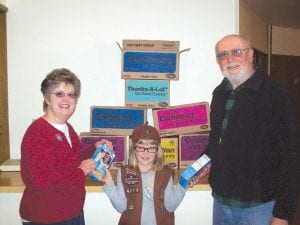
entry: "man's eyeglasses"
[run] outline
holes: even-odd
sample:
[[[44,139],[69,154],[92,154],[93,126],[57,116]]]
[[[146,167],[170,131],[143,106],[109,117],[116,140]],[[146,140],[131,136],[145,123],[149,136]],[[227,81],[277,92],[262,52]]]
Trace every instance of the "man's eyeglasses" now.
[[[76,94],[71,92],[72,93],[67,93],[60,91],[58,92],[51,93],[49,94],[54,94],[56,97],[61,98],[67,96],[68,96],[68,97],[73,99],[77,97],[77,95]]]
[[[242,49],[238,48],[234,48],[234,49],[226,51],[223,51],[217,54],[216,56],[218,60],[222,61],[228,58],[229,54],[230,54],[235,57],[240,57],[244,54],[242,53],[248,49],[249,48]]]
[[[146,147],[148,148],[140,146],[135,146],[135,150],[138,152],[143,152],[147,150],[149,153],[155,153],[157,151],[157,147]]]

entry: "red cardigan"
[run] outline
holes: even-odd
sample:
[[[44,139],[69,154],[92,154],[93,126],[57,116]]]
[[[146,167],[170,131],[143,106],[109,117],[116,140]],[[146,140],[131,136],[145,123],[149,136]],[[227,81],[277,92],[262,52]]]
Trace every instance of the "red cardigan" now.
[[[85,156],[80,156],[80,141],[78,136],[70,124],[68,125],[72,147],[69,144],[64,134],[55,128],[42,118],[39,118],[29,126],[23,138],[21,146],[21,176],[26,187],[23,194],[20,205],[20,215],[23,219],[40,223],[48,223],[61,222],[79,216],[83,209],[85,197],[85,176],[82,170],[78,168],[82,159],[89,157],[93,148],[88,152],[84,150]]]

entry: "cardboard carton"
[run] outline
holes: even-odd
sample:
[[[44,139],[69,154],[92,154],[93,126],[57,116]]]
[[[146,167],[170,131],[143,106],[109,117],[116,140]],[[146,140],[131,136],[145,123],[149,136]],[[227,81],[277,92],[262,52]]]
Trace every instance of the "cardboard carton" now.
[[[204,152],[208,143],[208,139],[209,135],[207,134],[188,134],[186,135],[179,135],[179,164],[180,168],[186,168],[196,160],[198,159],[200,155]]]
[[[161,138],[161,146],[163,151],[164,161],[164,165],[168,165],[170,167],[174,169],[177,169],[178,167],[178,137],[163,137],[165,138]]]
[[[90,112],[91,116],[90,123],[90,132],[94,133],[98,133],[100,135],[119,135],[123,136],[130,135],[135,127],[139,125],[145,124],[147,120],[147,110],[139,108],[119,107],[94,106],[93,106],[91,106]]]
[[[169,107],[161,109],[152,109],[153,115],[154,125],[158,130],[162,137],[183,134],[199,132],[206,132],[210,130],[209,106],[207,102],[201,102],[197,103],[189,104]]]
[[[81,151],[83,151],[89,147],[89,146],[94,145],[94,143],[103,139],[105,139],[112,142],[113,146],[113,149],[116,156],[110,167],[111,170],[116,170],[121,167],[121,166],[126,164],[127,160],[127,137],[125,136],[99,136],[98,134],[87,132],[81,132],[79,138],[80,136],[81,146]]]

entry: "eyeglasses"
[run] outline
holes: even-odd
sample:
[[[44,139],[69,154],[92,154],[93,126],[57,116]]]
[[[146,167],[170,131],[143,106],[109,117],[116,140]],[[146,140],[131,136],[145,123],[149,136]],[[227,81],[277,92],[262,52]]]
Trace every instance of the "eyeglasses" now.
[[[76,94],[71,92],[72,93],[67,93],[60,91],[58,92],[51,93],[49,94],[54,94],[56,97],[61,98],[67,96],[68,96],[68,97],[73,99],[77,97],[77,95]]]
[[[226,51],[223,51],[217,54],[216,56],[218,60],[222,61],[228,58],[229,54],[231,54],[231,56],[238,57],[240,57],[244,54],[242,53],[248,49],[249,48],[242,49],[238,48],[234,48],[234,49]]]
[[[148,148],[140,146],[135,146],[135,150],[138,152],[145,152],[146,150],[150,153],[155,153],[157,151],[157,147],[148,147]]]

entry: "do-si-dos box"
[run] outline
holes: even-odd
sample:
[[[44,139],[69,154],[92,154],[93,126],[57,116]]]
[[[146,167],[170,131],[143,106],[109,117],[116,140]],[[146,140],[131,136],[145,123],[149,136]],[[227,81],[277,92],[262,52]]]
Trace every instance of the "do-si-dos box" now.
[[[125,104],[127,107],[150,108],[163,108],[169,106],[170,92],[170,81],[166,80],[125,80]]]
[[[154,125],[158,130],[162,137],[176,135],[191,133],[200,132],[205,132],[210,130],[209,105],[207,102],[201,102],[197,103],[189,104],[169,107],[161,109],[152,109],[153,115]]]
[[[192,164],[194,161],[198,159],[200,155],[204,152],[208,143],[208,139],[209,135],[207,134],[189,134],[185,135],[179,135],[179,167],[181,168],[185,168]]]
[[[147,109],[138,108],[120,107],[115,107],[95,106],[91,106],[90,111],[90,132],[99,134],[104,135],[119,135],[126,136],[130,135],[135,127],[146,123],[147,119]]]
[[[79,138],[80,136],[81,147],[81,151],[85,151],[84,150],[89,148],[90,146],[95,144],[95,142],[105,139],[112,142],[113,146],[113,150],[115,154],[115,158],[110,167],[111,170],[115,170],[126,164],[127,156],[127,150],[126,152],[127,146],[127,137],[125,136],[99,136],[98,134],[87,132],[81,132]]]
[[[122,79],[156,79],[179,80],[179,56],[180,54],[179,49],[180,43],[179,41],[157,40],[123,40],[122,58],[122,62],[121,75]]]
[[[164,161],[164,165],[166,165],[174,169],[177,169],[178,167],[178,137],[164,137],[162,138],[161,139],[161,145],[163,153]]]
[[[211,163],[211,159],[205,154],[204,154],[192,164],[184,170],[181,174],[179,179],[179,183],[182,187],[186,188],[188,187],[191,180],[196,176]]]

